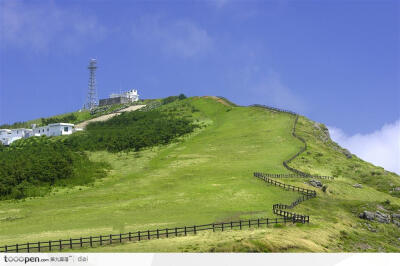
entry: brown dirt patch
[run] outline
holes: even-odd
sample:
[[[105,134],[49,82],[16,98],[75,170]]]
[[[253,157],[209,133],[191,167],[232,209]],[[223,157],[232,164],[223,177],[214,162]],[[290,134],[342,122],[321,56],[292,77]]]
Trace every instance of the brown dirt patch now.
[[[74,126],[77,128],[81,128],[84,129],[89,123],[94,122],[101,121],[105,121],[113,117],[122,113],[123,112],[134,111],[139,109],[145,106],[146,105],[136,105],[117,111],[117,112],[105,115],[95,118],[85,121]]]
[[[231,106],[231,105],[223,99],[219,98],[215,96],[203,96],[203,98],[207,98],[212,99],[226,106],[232,107]]]

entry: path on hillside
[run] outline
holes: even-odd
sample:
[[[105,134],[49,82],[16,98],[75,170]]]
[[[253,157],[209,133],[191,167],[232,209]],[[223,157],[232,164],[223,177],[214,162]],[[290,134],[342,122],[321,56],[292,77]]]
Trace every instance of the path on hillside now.
[[[94,122],[105,121],[124,112],[128,112],[137,110],[147,105],[134,105],[121,110],[117,111],[116,112],[104,115],[91,119],[75,125],[76,128],[79,128],[84,129],[89,123]]]

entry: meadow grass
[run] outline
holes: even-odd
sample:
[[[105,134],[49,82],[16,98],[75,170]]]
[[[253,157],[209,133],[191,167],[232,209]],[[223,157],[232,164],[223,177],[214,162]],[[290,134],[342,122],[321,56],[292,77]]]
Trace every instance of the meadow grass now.
[[[0,244],[65,238],[218,222],[258,217],[272,217],[272,203],[289,203],[297,198],[298,194],[270,186],[252,176],[254,171],[273,173],[288,173],[282,166],[282,161],[289,158],[302,147],[302,143],[290,135],[294,120],[293,116],[255,107],[241,107],[227,106],[212,99],[195,97],[159,108],[165,111],[179,112],[184,116],[189,115],[187,105],[197,110],[190,115],[199,123],[206,126],[172,144],[142,151],[112,154],[105,152],[90,152],[90,158],[95,161],[107,161],[112,167],[106,177],[89,186],[69,188],[59,188],[49,196],[21,201],[0,201]],[[381,224],[358,219],[360,211],[383,209],[389,212],[400,212],[400,199],[389,191],[398,184],[399,177],[363,161],[354,156],[349,160],[331,140],[325,141],[320,130],[304,117],[300,117],[297,133],[307,140],[308,150],[292,162],[291,166],[310,173],[335,176],[335,180],[321,180],[328,188],[325,193],[307,184],[307,179],[286,178],[280,181],[305,188],[317,190],[318,196],[297,206],[293,211],[310,215],[310,224],[228,231],[224,232],[202,232],[195,236],[127,243],[80,250],[86,252],[340,252],[345,251],[400,252],[400,230],[393,224]],[[354,183],[363,183],[363,189],[353,188]]]
[[[272,217],[272,204],[279,202],[289,203],[295,199],[296,195],[262,184],[252,176],[253,171],[268,169],[279,172],[285,171],[279,164],[298,149],[301,144],[290,136],[290,129],[293,119],[290,115],[272,113],[252,108],[237,107],[231,108],[218,103],[211,99],[187,99],[189,103],[199,110],[196,115],[199,119],[207,119],[208,126],[170,145],[137,152],[111,154],[106,152],[98,152],[88,153],[93,161],[105,161],[112,165],[107,177],[89,186],[69,188],[57,188],[49,196],[18,201],[0,201],[0,244],[10,244],[20,242],[33,241],[112,233],[195,224],[235,220],[253,217]]]

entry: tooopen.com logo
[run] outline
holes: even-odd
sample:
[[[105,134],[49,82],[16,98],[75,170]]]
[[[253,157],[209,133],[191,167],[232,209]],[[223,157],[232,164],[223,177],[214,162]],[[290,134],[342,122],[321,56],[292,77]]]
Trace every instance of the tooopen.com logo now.
[[[34,257],[16,256],[4,256],[4,262],[9,263],[22,263],[26,264],[32,262],[40,262],[40,258],[38,257]]]

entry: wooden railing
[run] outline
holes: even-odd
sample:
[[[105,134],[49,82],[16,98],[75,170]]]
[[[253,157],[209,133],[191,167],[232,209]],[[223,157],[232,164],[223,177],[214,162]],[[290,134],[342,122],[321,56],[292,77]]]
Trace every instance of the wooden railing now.
[[[266,226],[274,224],[299,223],[309,223],[310,216],[287,211],[287,209],[291,209],[306,200],[316,197],[317,195],[316,191],[295,186],[274,180],[271,178],[280,178],[284,177],[291,178],[300,177],[305,178],[305,177],[333,179],[333,177],[325,176],[320,176],[308,174],[289,166],[289,163],[307,149],[307,144],[304,139],[296,135],[295,131],[298,118],[298,114],[287,110],[261,105],[252,105],[256,107],[260,107],[275,111],[288,113],[295,116],[295,121],[292,131],[292,135],[304,143],[304,147],[289,159],[283,162],[284,167],[295,174],[272,174],[255,172],[254,176],[264,181],[269,184],[280,187],[286,190],[296,192],[302,195],[289,205],[278,203],[273,205],[273,213],[282,217],[280,218],[263,218],[197,225],[171,228],[157,229],[116,234],[103,235],[75,238],[45,241],[29,242],[20,244],[0,246],[0,252],[29,252],[60,251],[64,249],[69,249],[100,246],[131,241],[138,241],[183,236],[190,234],[196,234],[201,231],[212,230],[213,232],[237,229],[241,230],[246,228]]]
[[[64,249],[70,249],[88,247],[94,247],[119,243],[136,241],[136,242],[154,239],[167,238],[182,236],[186,236],[190,234],[195,235],[199,232],[204,231],[220,231],[222,232],[227,230],[251,228],[253,227],[258,228],[276,224],[299,223],[308,223],[309,219],[305,216],[302,217],[298,216],[285,216],[281,218],[261,218],[226,222],[205,224],[171,228],[156,229],[141,231],[117,234],[101,235],[85,237],[35,242],[30,242],[12,245],[7,245],[0,247],[0,252],[43,252],[60,251]]]

